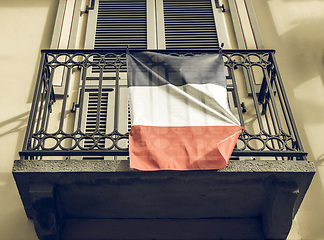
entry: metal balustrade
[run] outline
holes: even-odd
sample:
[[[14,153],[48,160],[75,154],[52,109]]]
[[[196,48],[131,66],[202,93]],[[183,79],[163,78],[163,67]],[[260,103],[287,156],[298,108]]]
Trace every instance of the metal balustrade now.
[[[126,58],[126,50],[107,51],[103,50],[43,50],[32,104],[23,147],[20,155],[22,159],[38,159],[47,156],[82,156],[88,159],[96,156],[128,156],[128,150],[127,143],[130,119],[127,113]],[[275,58],[275,50],[223,50],[222,53],[226,69],[227,86],[230,108],[244,127],[232,155],[232,159],[249,158],[257,158],[287,160],[305,160],[307,155],[304,151],[294,120]],[[219,52],[203,51],[191,52],[162,50],[158,52],[166,54],[190,56],[200,54],[210,54]],[[58,78],[63,80],[63,95],[59,97],[55,96],[53,84]],[[87,102],[89,93],[95,93],[95,102]],[[85,111],[93,111],[91,115]]]

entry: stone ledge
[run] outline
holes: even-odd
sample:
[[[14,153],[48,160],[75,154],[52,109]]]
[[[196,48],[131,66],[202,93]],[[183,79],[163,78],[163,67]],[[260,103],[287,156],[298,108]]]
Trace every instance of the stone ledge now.
[[[44,172],[48,173],[53,172],[126,172],[140,172],[129,168],[129,164],[127,160],[117,160],[119,161],[111,160],[15,160],[13,168],[13,173],[34,172]],[[244,173],[253,172],[304,172],[315,173],[315,166],[313,162],[307,161],[267,160],[231,160],[225,168],[217,170],[201,170],[207,172],[217,172],[221,173],[232,172],[240,172]],[[193,171],[157,171],[160,172],[195,172]]]

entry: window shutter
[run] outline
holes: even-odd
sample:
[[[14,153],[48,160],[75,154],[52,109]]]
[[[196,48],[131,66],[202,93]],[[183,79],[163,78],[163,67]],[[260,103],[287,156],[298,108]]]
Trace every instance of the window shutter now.
[[[164,20],[166,48],[169,49],[194,50],[214,50],[219,48],[218,38],[217,35],[212,5],[210,0],[163,0],[164,16]]]
[[[95,132],[96,127],[97,111],[99,96],[98,91],[94,91],[88,92],[87,90],[86,94],[86,98],[87,102],[86,107],[86,115],[84,132],[87,134],[91,134],[91,133]],[[101,103],[99,117],[99,129],[100,133],[106,133],[107,131],[107,123],[108,101],[108,93],[104,91],[101,95]],[[93,145],[93,141],[90,139],[84,139],[86,140],[82,143],[84,148],[88,148],[90,149]],[[90,157],[83,157],[83,159],[92,159],[90,160],[98,159],[96,160],[104,159],[104,157],[98,156],[99,157],[92,156]],[[101,148],[105,148],[106,146],[105,140],[101,140],[97,145]],[[95,137],[99,137],[96,134]]]
[[[133,0],[120,1],[114,0],[100,0],[99,2],[94,47],[96,49],[103,48],[108,49],[125,48],[128,44],[134,49],[146,49],[147,45],[146,0],[137,1]]]

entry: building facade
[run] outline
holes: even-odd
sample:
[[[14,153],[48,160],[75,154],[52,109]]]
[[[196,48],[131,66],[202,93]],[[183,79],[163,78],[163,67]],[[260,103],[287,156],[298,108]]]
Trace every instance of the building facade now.
[[[115,10],[110,12],[116,21],[109,20],[105,15],[113,6],[102,6],[103,15],[97,14],[99,7],[98,1],[74,0],[62,0],[0,1],[2,38],[1,51],[2,92],[1,97],[1,130],[0,145],[2,150],[0,190],[1,194],[1,225],[0,234],[3,239],[38,239],[34,229],[34,221],[27,218],[12,172],[14,161],[19,159],[19,152],[22,152],[27,124],[30,113],[39,66],[41,49],[104,49],[113,50],[119,45],[122,50],[127,44],[131,48],[157,50],[169,49],[173,51],[182,50],[186,51],[219,50],[220,43],[224,43],[224,53],[229,49],[250,50],[275,49],[275,54],[301,140],[308,155],[307,160],[314,163],[316,173],[295,217],[287,239],[324,239],[322,227],[324,206],[321,201],[324,197],[322,175],[322,125],[321,114],[323,85],[322,80],[324,72],[322,43],[324,39],[324,34],[320,30],[324,20],[322,15],[324,4],[319,1],[292,1],[276,0],[266,1],[246,0],[210,1],[210,7],[214,21],[207,30],[193,24],[204,22],[203,26],[208,25],[209,19],[197,17],[190,26],[190,33],[182,33],[181,28],[173,30],[173,19],[181,15],[182,10],[198,1],[183,1],[179,10],[172,4],[176,1],[130,1],[130,6],[114,6]],[[56,102],[52,110],[52,119],[61,119],[61,109],[71,109],[78,104],[82,87],[76,79],[80,78],[77,68],[72,68],[71,83],[67,83],[69,73],[62,67],[53,78],[53,86]],[[256,69],[252,73],[256,81],[256,89],[241,87],[240,94],[242,102],[246,102],[244,120],[247,128],[255,129],[259,127],[253,125],[256,117],[251,100],[255,91],[259,94],[263,81],[257,82],[258,76],[263,74]],[[98,102],[98,95],[93,95],[92,89],[100,75],[92,71],[92,82],[88,84],[84,94],[85,103],[83,109],[77,106],[74,112],[86,111],[91,112],[89,101]],[[123,35],[130,28],[128,22],[123,29],[124,22],[116,14],[122,15],[124,8],[129,9],[132,5],[134,14],[135,37],[129,41],[131,35]],[[101,103],[107,102],[107,113],[117,116],[116,112],[109,113],[110,98],[115,98],[116,94],[110,94],[112,87],[107,83],[101,90]],[[125,133],[128,129],[127,101],[122,102],[118,116],[124,121],[119,127]],[[87,227],[78,222],[68,222],[71,230],[63,233],[63,239],[70,239],[76,236],[81,227]],[[64,115],[66,131],[75,129],[78,119],[73,116],[73,111],[67,111]],[[70,157],[68,153],[60,156],[44,156],[52,161],[85,160],[83,155]],[[97,231],[105,229],[104,224],[115,225],[113,221],[106,223],[94,222],[91,229],[95,231],[84,235],[79,239],[89,239]],[[196,49],[192,47],[193,34],[201,31],[206,37],[211,28],[217,28],[217,35],[204,38],[197,38]],[[127,162],[126,156],[99,156],[96,160]],[[34,199],[44,193],[37,184],[28,190],[34,194],[28,196]],[[271,236],[272,227],[263,227],[262,233],[248,234],[246,238],[255,239],[269,231]],[[242,161],[267,160],[257,156],[237,154]],[[304,165],[305,169],[298,165],[296,171],[303,174],[314,172],[310,166]],[[79,124],[83,132],[92,127],[84,120]],[[243,86],[246,73],[242,70],[237,75]],[[120,71],[120,83],[125,85],[125,72]],[[301,199],[307,189],[307,185],[299,188]],[[15,170],[16,177],[24,171],[16,165]],[[222,238],[217,235],[205,235],[206,239]],[[102,40],[112,38],[107,28],[112,29],[113,42]],[[66,103],[67,108],[62,108],[64,96],[68,96]],[[120,87],[121,99],[126,88]],[[113,76],[108,72],[103,76],[108,79]],[[262,222],[270,221],[271,217],[264,217]],[[143,10],[145,22],[141,24],[142,14]],[[127,143],[122,142],[120,147],[124,149]],[[99,26],[103,21],[110,26]],[[105,125],[106,130],[115,126]],[[154,227],[151,222],[143,225]],[[259,222],[255,224],[251,222],[250,226],[258,226]],[[101,1],[109,4],[116,1]],[[55,50],[53,54],[59,54],[59,50]],[[295,191],[288,187],[285,191]],[[136,28],[144,23],[142,29]],[[103,17],[97,22],[97,16]],[[190,35],[186,41],[184,35]],[[288,203],[293,198],[287,197]],[[193,235],[186,239],[194,239]],[[290,210],[292,217],[295,212]],[[132,228],[126,224],[126,229]],[[38,180],[32,176],[34,182]],[[238,185],[238,189],[245,187]]]

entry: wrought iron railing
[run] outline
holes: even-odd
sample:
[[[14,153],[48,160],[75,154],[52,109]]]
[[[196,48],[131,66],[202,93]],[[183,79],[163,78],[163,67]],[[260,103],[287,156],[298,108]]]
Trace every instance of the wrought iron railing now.
[[[128,156],[128,151],[127,143],[129,127],[129,117],[127,113],[126,52],[121,50],[112,52],[108,52],[104,50],[43,50],[29,119],[24,143],[20,156],[24,159],[35,159],[47,156],[80,156],[84,157],[107,156]],[[275,58],[275,52],[271,50],[222,50],[226,70],[227,85],[229,100],[229,106],[245,128],[242,132],[232,155],[232,159],[247,158],[256,158],[293,159],[302,160],[306,157],[287,98]],[[165,54],[180,55],[210,54],[214,52],[209,52],[158,51]],[[53,86],[58,78],[62,83],[62,95],[58,97]],[[91,103],[89,99],[89,93],[96,95],[95,100]],[[108,96],[108,101],[103,99]]]

